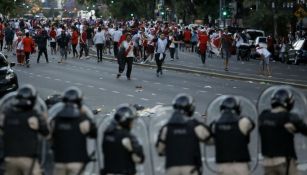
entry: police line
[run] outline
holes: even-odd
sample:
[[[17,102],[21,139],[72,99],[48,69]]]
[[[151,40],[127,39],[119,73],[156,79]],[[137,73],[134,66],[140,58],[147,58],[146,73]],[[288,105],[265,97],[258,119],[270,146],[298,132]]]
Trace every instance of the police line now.
[[[56,95],[47,99],[46,103],[38,96],[34,87],[30,85],[25,85],[16,92],[11,93],[2,98],[0,102],[0,126],[2,131],[3,149],[4,160],[3,165],[5,174],[19,174],[28,175],[33,174],[38,175],[43,173],[60,175],[72,174],[131,175],[135,174],[146,175],[179,175],[204,174],[205,166],[215,174],[232,175],[238,175],[259,174],[259,156],[261,152],[264,171],[265,174],[275,173],[279,175],[296,175],[298,171],[296,163],[307,163],[306,138],[294,134],[299,133],[307,135],[306,117],[307,113],[307,100],[303,93],[291,86],[273,86],[267,89],[260,95],[256,106],[249,100],[243,96],[223,95],[218,97],[211,102],[206,111],[206,116],[194,116],[195,106],[195,101],[190,95],[180,94],[174,98],[172,105],[147,108],[140,106],[125,104],[119,106],[111,113],[102,117],[94,117],[93,113],[98,114],[100,109],[93,111],[83,104],[83,95],[80,89],[73,87],[68,88],[62,95]],[[46,104],[49,108],[48,113]]]

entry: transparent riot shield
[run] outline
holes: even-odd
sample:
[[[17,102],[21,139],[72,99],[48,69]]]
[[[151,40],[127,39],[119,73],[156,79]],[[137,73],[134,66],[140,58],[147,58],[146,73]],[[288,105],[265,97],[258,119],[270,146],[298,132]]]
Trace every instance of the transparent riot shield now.
[[[88,138],[87,141],[87,151],[90,158],[90,162],[87,163],[84,169],[84,172],[92,172],[88,174],[96,174],[96,172],[94,172],[94,170],[96,171],[97,167],[96,166],[95,159],[93,159],[93,154],[95,153],[96,147],[95,140],[93,139]],[[44,160],[42,164],[47,169],[48,169],[45,173],[45,174],[50,175],[52,174],[53,166],[53,160],[52,162],[53,154],[51,149],[51,145],[47,142],[44,142],[43,148],[43,152],[45,156]],[[48,114],[48,120],[49,126],[51,122],[65,107],[65,103],[61,102],[58,102],[49,109]],[[94,121],[94,116],[91,109],[88,106],[84,105],[82,107],[82,111],[84,112],[86,116],[90,118]],[[76,111],[72,113],[72,117],[76,117],[74,115],[79,116]]]
[[[134,120],[133,125],[131,132],[135,135],[139,142],[143,147],[143,149],[145,157],[145,162],[142,164],[137,165],[137,174],[140,175],[147,175],[152,174],[151,164],[150,155],[150,149],[149,151],[150,144],[148,138],[148,134],[147,127],[145,122],[141,116],[138,117],[138,118]],[[102,147],[104,133],[111,123],[116,121],[113,120],[114,116],[114,111],[113,113],[106,115],[98,124],[98,130],[97,145],[98,155],[97,157],[98,161],[99,169],[102,170],[104,165],[104,157]]]
[[[150,136],[149,135],[150,141],[150,146],[152,163],[152,167],[154,172],[153,175],[164,175],[165,173],[165,157],[163,156],[164,157],[159,156],[155,146],[157,141],[159,132],[162,127],[168,122],[172,115],[174,111],[172,107],[170,106],[158,106],[153,110],[151,115],[150,116],[149,130]]]
[[[222,95],[213,100],[209,105],[206,111],[207,118],[206,119],[206,124],[209,126],[212,122],[216,121],[220,118],[222,113],[221,112],[220,107],[222,103],[226,98],[231,97],[228,95]],[[241,116],[247,117],[251,118],[256,125],[257,127],[257,111],[255,106],[251,101],[244,97],[240,96],[230,96],[235,98],[239,103],[241,107]],[[249,150],[251,158],[250,166],[251,168],[252,173],[256,168],[258,164],[258,154],[259,150],[258,143],[259,142],[258,135],[256,127],[255,128],[250,134]],[[205,157],[205,163],[208,169],[213,172],[216,173],[218,172],[217,167],[215,156],[216,154],[215,150],[214,145],[208,145],[208,143],[205,147],[204,151]]]
[[[270,110],[271,108],[271,100],[273,95],[277,90],[282,89],[286,89],[292,93],[294,100],[294,105],[291,111],[289,112],[296,114],[303,120],[307,123],[307,100],[305,95],[299,90],[293,87],[289,86],[281,85],[283,86],[273,86],[263,91],[261,95],[259,97],[257,106],[259,114],[260,114],[265,110]],[[295,142],[296,150],[298,157],[299,168],[300,170],[305,172],[306,175],[307,171],[307,138],[304,136],[300,134],[296,134],[295,137]]]

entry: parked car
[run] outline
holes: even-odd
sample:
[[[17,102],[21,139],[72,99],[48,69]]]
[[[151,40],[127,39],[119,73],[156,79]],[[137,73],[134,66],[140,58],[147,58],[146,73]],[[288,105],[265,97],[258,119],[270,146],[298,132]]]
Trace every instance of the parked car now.
[[[304,62],[305,63],[307,63],[307,43],[305,39],[301,39],[297,41],[291,46],[293,47],[289,49],[288,53],[288,57],[286,61],[288,64],[292,63],[297,65]]]
[[[260,36],[262,37],[257,37],[255,40],[255,41],[254,45],[258,45],[263,48],[267,48],[267,37],[266,37]]]
[[[249,43],[250,45],[254,45],[255,41],[257,37],[265,37],[265,32],[263,30],[249,29],[244,30],[246,31],[247,39],[248,37]]]
[[[7,56],[0,52],[0,97],[1,97],[10,92],[15,91],[18,89],[18,81],[16,73],[13,71],[12,67],[16,66],[15,65],[15,63],[9,63],[8,59],[7,61]]]

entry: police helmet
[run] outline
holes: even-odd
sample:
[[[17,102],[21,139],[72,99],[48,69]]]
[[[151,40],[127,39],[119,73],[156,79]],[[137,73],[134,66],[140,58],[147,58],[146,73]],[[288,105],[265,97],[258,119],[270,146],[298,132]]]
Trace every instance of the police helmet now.
[[[195,103],[193,97],[187,94],[178,94],[174,99],[172,105],[173,103],[173,108],[176,110],[181,110],[185,112],[187,116],[191,117],[194,113],[195,109]]]
[[[83,94],[81,90],[78,88],[73,86],[71,87],[70,87],[64,91],[64,93],[62,101],[65,103],[74,103],[80,105],[81,105],[83,98]]]
[[[126,129],[130,129],[132,121],[136,118],[136,113],[135,109],[128,104],[122,104],[117,108],[115,113],[114,116],[115,121],[122,127]]]
[[[293,108],[294,104],[294,100],[293,95],[291,91],[283,88],[283,89],[276,90],[274,94],[272,96],[271,100],[271,104],[272,108],[281,107],[282,107],[288,110],[289,111]]]
[[[230,96],[231,97],[227,97],[222,103],[220,107],[221,112],[222,111],[227,110],[231,110],[229,111],[233,110],[239,115],[241,112],[240,102],[234,97]]]
[[[20,108],[25,110],[29,109],[29,110],[33,108],[36,102],[37,96],[37,92],[35,88],[31,85],[24,85],[18,90],[15,99],[15,106],[18,108]]]

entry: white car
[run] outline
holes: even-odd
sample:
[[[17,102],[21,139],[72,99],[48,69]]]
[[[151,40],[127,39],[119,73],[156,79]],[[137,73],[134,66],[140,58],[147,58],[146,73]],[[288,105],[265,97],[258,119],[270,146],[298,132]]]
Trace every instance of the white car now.
[[[249,29],[244,30],[247,32],[245,33],[249,41],[249,44],[252,45],[253,45],[257,37],[265,37],[265,32],[263,30]]]
[[[267,37],[257,37],[255,40],[255,41],[254,45],[258,45],[263,48],[267,48]]]

